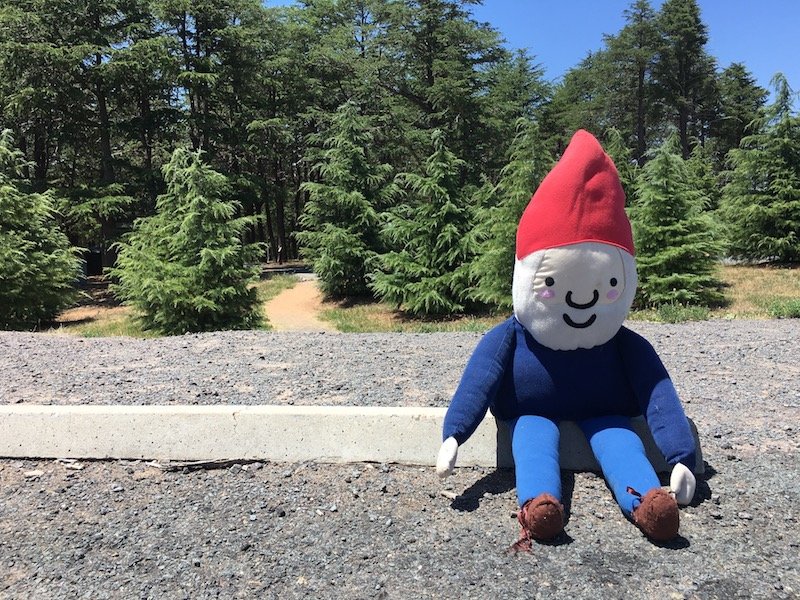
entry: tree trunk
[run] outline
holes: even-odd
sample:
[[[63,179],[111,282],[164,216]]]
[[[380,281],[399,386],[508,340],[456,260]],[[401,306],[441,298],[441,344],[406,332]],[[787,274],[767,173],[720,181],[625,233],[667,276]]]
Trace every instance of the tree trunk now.
[[[25,160],[22,166],[21,173],[22,177],[27,181],[30,177],[30,172],[29,163],[27,159],[28,155],[28,149],[27,138],[24,134],[20,133],[16,137],[18,141],[19,148]]]
[[[40,192],[45,190],[47,186],[48,159],[47,154],[47,136],[44,127],[41,123],[37,123],[34,129],[34,148],[33,152],[34,166],[33,186],[34,190]]]
[[[276,260],[278,253],[278,246],[274,231],[274,229],[269,200],[267,189],[267,186],[262,186],[262,202],[265,219],[264,221],[266,230],[268,247],[269,247],[269,260],[273,261]]]
[[[194,89],[188,85],[187,90],[189,102],[189,108],[188,131],[193,150],[199,150],[201,143],[199,137],[197,126],[197,115],[198,111],[197,102],[197,95]],[[187,15],[184,11],[181,16],[179,31],[184,62],[184,69],[187,73],[191,71],[191,62],[188,38]]]
[[[285,224],[285,187],[281,185],[277,187],[277,193],[275,199],[276,204],[275,209],[275,215],[277,238],[277,252],[276,254],[278,263],[280,264],[286,261],[288,248]]]
[[[139,129],[139,138],[144,154],[145,183],[149,202],[149,208],[154,207],[158,192],[157,176],[154,172],[153,161],[153,137],[150,130],[152,118],[152,114],[150,98],[146,93],[142,93],[139,100],[140,108],[140,117],[141,123]]]
[[[645,67],[640,65],[638,70],[637,93],[636,142],[636,153],[635,157],[637,164],[641,165],[643,157],[646,151],[646,126],[645,81],[646,72]]]
[[[689,115],[688,108],[684,105],[680,106],[678,112],[679,124],[679,133],[682,152],[682,157],[684,160],[688,159],[691,154],[690,142],[688,133]]]
[[[100,139],[101,167],[101,180],[104,185],[112,184],[115,180],[113,167],[110,134],[110,123],[105,92],[100,78],[98,77],[95,87],[95,93],[97,101]],[[102,64],[102,56],[99,54],[95,54],[95,64],[98,69]]]

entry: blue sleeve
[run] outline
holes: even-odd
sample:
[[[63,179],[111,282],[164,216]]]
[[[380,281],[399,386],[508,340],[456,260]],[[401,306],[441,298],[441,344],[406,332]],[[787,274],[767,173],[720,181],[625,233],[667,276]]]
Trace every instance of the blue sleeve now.
[[[679,462],[694,471],[696,459],[695,441],[678,395],[664,365],[650,343],[642,337],[626,328],[621,328],[619,336],[621,353],[631,385],[650,430],[656,443],[670,466]]]
[[[495,397],[502,381],[504,374],[513,354],[515,334],[512,317],[491,330],[480,340],[467,365],[444,419],[443,440],[454,436],[459,445],[465,442],[475,431],[485,416],[488,409]]]

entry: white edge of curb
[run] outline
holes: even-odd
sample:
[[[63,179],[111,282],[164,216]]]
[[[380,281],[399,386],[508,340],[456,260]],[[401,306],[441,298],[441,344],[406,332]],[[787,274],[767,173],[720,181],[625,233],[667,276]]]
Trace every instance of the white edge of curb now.
[[[0,405],[0,458],[148,459],[180,461],[207,460],[257,460],[275,462],[299,462],[312,461],[330,463],[374,462],[434,466],[439,447],[445,408],[418,407],[189,405]],[[513,467],[507,428],[489,415],[459,451],[458,466]],[[561,427],[561,465],[563,469],[581,471],[600,470],[585,438],[574,422],[562,422]],[[667,472],[669,468],[657,448],[643,419],[638,417],[632,421],[657,472]],[[699,451],[696,473],[703,473],[704,464]],[[699,449],[696,427],[690,422]]]

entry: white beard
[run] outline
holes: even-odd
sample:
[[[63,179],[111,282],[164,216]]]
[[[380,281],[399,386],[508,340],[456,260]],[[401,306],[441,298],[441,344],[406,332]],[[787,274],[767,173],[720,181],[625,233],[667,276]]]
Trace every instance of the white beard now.
[[[588,349],[608,342],[619,330],[628,314],[635,295],[637,278],[634,256],[615,246],[594,242],[584,242],[576,244],[538,251],[515,261],[512,293],[515,316],[538,343],[555,350]],[[545,279],[555,281],[554,285],[546,286]],[[614,287],[608,283],[613,277],[617,283]],[[576,308],[574,304],[591,305]],[[567,303],[568,297],[573,306]]]

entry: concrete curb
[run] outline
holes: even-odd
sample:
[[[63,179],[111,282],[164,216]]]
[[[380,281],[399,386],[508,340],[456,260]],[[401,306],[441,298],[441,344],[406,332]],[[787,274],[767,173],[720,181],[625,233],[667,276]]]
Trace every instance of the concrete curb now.
[[[272,406],[172,406],[0,405],[0,457],[41,458],[196,460],[261,460],[277,462],[314,461],[336,463],[361,462],[382,462],[426,466],[434,466],[441,440],[441,428],[446,408],[414,407]],[[512,467],[509,436],[506,426],[488,415],[473,436],[459,451],[458,466]],[[561,465],[566,470],[599,470],[585,437],[574,423],[564,422],[561,426]],[[657,471],[666,472],[668,468],[643,420],[634,418],[634,427],[640,436]],[[703,472],[702,456],[698,455],[698,474]],[[698,431],[690,421],[696,440]]]

